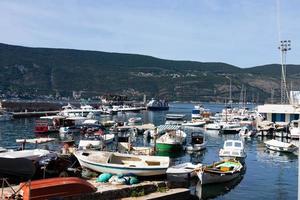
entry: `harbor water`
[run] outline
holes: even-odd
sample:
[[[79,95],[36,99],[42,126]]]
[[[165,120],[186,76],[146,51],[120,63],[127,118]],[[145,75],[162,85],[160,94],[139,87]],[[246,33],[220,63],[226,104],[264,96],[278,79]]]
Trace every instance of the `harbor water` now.
[[[289,154],[274,152],[267,150],[263,142],[268,139],[257,137],[245,140],[245,148],[247,153],[245,173],[237,179],[228,183],[209,185],[203,187],[195,181],[190,186],[192,194],[200,198],[207,199],[215,198],[216,199],[293,199],[297,199],[298,161],[298,157],[293,154]],[[199,153],[193,154],[183,153],[179,155],[172,155],[172,163],[177,164],[187,162],[210,164],[215,161],[219,160],[218,154],[219,150],[223,146],[223,142],[227,139],[238,139],[239,135],[221,135],[216,131],[204,131],[208,142],[207,149]],[[16,148],[17,144],[15,143],[16,139],[23,138],[31,138],[36,137],[33,131],[35,118],[26,118],[24,119],[17,119],[7,122],[0,122],[0,147],[11,148]],[[153,123],[157,125],[165,124],[165,113],[184,113],[189,118],[194,105],[185,103],[172,103],[169,111],[162,111],[158,112],[144,111],[140,113],[120,113],[114,116],[103,116],[100,120],[126,120],[131,117],[142,117],[145,123]],[[213,112],[221,111],[225,105],[217,104],[204,104],[204,107],[209,109]],[[151,141],[147,141],[141,134],[136,140],[136,146],[151,145]],[[48,145],[51,150],[58,150],[61,144],[58,142]],[[197,131],[200,129],[186,129],[187,132]],[[58,137],[58,134],[51,134],[50,137]],[[186,142],[189,143],[189,137]]]

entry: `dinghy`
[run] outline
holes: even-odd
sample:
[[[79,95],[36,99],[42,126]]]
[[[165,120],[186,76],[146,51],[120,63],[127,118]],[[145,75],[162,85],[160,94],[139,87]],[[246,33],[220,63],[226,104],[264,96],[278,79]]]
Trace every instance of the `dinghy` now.
[[[29,150],[13,151],[9,151],[0,153],[0,158],[25,158],[34,161],[36,161],[42,157],[47,155],[50,154],[51,154],[48,150],[38,149],[31,149],[33,150]]]
[[[44,179],[32,181],[28,184],[21,183],[20,185],[22,188],[23,200],[37,200],[54,199],[58,199],[71,198],[71,197],[94,192],[97,190],[93,185],[85,180],[75,177],[60,177],[58,178],[54,178]]]
[[[246,157],[246,154],[244,150],[244,145],[242,141],[240,140],[226,140],[224,143],[223,147],[224,148],[220,149],[219,154],[220,158],[225,159],[235,159],[241,162],[245,162],[244,161]]]
[[[87,168],[101,173],[124,174],[122,175],[129,174],[133,174],[139,176],[146,176],[161,175],[165,174],[167,169],[169,166],[170,161],[169,157],[155,156],[147,156],[128,154],[123,154],[114,152],[98,151],[76,151],[74,155],[76,156],[82,167]]]
[[[206,184],[217,183],[226,182],[234,179],[238,177],[240,174],[243,167],[241,163],[237,161],[233,160],[224,160],[202,168],[202,169],[197,172],[197,174],[202,185]]]
[[[115,135],[113,134],[105,134],[103,135],[91,135],[84,138],[79,141],[79,143],[78,147],[84,149],[90,148],[95,149],[102,149],[100,148],[104,145],[102,144],[108,144],[113,142]]]
[[[182,150],[182,145],[184,142],[186,138],[186,133],[180,130],[171,130],[169,131],[168,131],[163,135],[161,137],[157,139],[156,143],[156,147],[158,151],[174,152]]]
[[[186,150],[191,152],[203,150],[206,148],[207,142],[203,133],[201,132],[195,132],[191,133],[191,145],[187,146],[186,149]]]
[[[297,146],[293,145],[295,144],[287,143],[283,142],[272,139],[273,140],[271,140],[264,142],[267,148],[271,150],[283,152],[286,152],[291,153],[297,150]]]
[[[166,172],[169,175],[183,175],[190,174],[191,176],[192,177],[196,175],[195,171],[200,169],[202,166],[202,164],[193,164],[189,162],[185,163],[182,163],[168,168]]]

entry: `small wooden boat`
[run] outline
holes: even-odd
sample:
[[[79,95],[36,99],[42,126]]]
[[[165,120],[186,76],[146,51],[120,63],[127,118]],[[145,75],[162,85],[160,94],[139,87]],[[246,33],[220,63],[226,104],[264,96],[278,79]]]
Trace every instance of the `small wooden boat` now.
[[[182,146],[186,138],[186,133],[180,130],[172,130],[168,131],[163,135],[159,138],[157,139],[156,143],[156,147],[158,151],[174,152],[182,150]]]
[[[76,156],[82,167],[87,168],[93,170],[97,172],[105,173],[120,174],[134,174],[138,176],[145,176],[160,175],[165,174],[167,169],[169,166],[170,161],[169,157],[155,156],[148,156],[128,154],[123,154],[114,152],[98,151],[76,151],[74,155]]]
[[[298,147],[291,143],[287,143],[279,141],[273,139],[265,142],[264,142],[265,144],[268,149],[276,151],[285,152],[291,153],[297,150],[298,148]]]
[[[202,166],[202,164],[193,164],[189,162],[185,163],[182,163],[168,168],[166,172],[167,174],[174,175],[183,175],[190,174],[191,176],[192,177],[196,175],[195,171],[200,169]]]
[[[32,180],[30,184],[21,183],[19,187],[22,187],[23,196],[23,200],[41,200],[58,198],[60,199],[62,198],[76,196],[89,193],[92,193],[96,191],[96,189],[93,185],[86,181],[82,179],[75,177],[60,177],[58,178],[53,178],[37,180],[33,181]]]
[[[246,154],[244,148],[244,143],[240,140],[226,140],[224,143],[223,147],[224,148],[220,149],[219,154],[220,158],[227,160],[230,159],[235,159],[241,162],[245,162],[244,161],[246,157]]]
[[[187,146],[186,149],[186,150],[191,152],[203,150],[206,148],[207,142],[203,133],[201,132],[195,132],[191,133],[191,145]]]
[[[202,168],[202,169],[197,172],[197,174],[201,183],[202,184],[206,184],[217,183],[226,182],[234,179],[238,177],[240,174],[243,167],[241,163],[239,161],[233,160],[224,160]]]
[[[166,120],[184,120],[184,119],[186,115],[184,114],[166,114]]]

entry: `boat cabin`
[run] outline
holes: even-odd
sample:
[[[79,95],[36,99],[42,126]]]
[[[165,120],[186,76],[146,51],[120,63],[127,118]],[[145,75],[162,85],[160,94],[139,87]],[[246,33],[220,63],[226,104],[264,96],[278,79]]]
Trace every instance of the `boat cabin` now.
[[[242,141],[238,140],[226,140],[224,143],[224,144],[223,148],[226,149],[244,149],[244,145]]]

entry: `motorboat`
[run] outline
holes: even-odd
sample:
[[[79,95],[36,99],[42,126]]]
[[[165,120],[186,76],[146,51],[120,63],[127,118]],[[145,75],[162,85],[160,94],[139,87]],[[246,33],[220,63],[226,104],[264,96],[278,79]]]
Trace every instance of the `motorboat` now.
[[[107,144],[112,143],[116,135],[108,133],[110,134],[96,134],[88,135],[80,140],[78,146],[78,148],[83,149],[101,149]]]
[[[76,156],[82,167],[87,168],[93,170],[97,172],[105,173],[120,174],[126,175],[127,174],[133,174],[139,176],[146,176],[161,175],[165,174],[169,166],[170,161],[170,157],[156,156],[147,156],[141,155],[125,154],[113,152],[99,151],[76,151],[74,155]]]
[[[291,153],[297,150],[298,148],[298,147],[291,143],[282,142],[277,140],[271,139],[273,140],[269,140],[264,142],[267,148],[271,150],[283,152]]]
[[[128,121],[128,125],[139,125],[143,123],[141,122],[143,122],[141,117],[131,117],[133,118],[129,118]]]
[[[192,164],[194,163],[186,162],[188,163],[183,163],[169,167],[166,172],[169,175],[183,175],[190,174],[191,177],[195,176],[198,174],[194,173],[202,167],[202,165],[201,163],[197,164]]]
[[[197,172],[197,174],[202,185],[207,184],[218,183],[231,181],[239,176],[241,172],[243,167],[241,163],[239,161],[233,160],[224,160],[212,164],[212,165],[205,166]]]
[[[235,134],[239,133],[240,129],[241,131],[241,126],[237,123],[226,123],[221,125],[220,133],[225,134]]]
[[[93,193],[97,190],[92,184],[85,180],[80,178],[74,177],[59,177],[57,178],[51,178],[31,181],[30,184],[21,183],[20,186],[22,188],[23,200],[37,200],[69,198],[89,193]]]
[[[80,108],[76,108],[70,104],[66,105],[68,106],[63,106],[62,109],[58,115],[66,117],[86,117],[90,114],[92,114],[92,116],[100,116],[101,110],[95,109],[92,106],[88,105],[81,105],[81,107]]]
[[[299,139],[300,137],[300,120],[294,120],[292,121],[291,121],[289,129],[290,133],[291,140],[292,139]]]
[[[182,123],[182,126],[195,127],[203,127],[206,123],[206,121],[202,120],[197,120],[193,119],[192,121],[188,122],[186,122]]]
[[[206,148],[207,143],[204,133],[200,132],[192,132],[191,135],[191,145],[187,146],[186,149],[186,150],[191,152],[203,150]]]
[[[58,132],[60,127],[61,127],[64,122],[65,117],[61,116],[43,116],[39,118],[41,119],[35,121],[35,125],[34,132],[40,134],[49,133]]]
[[[185,141],[186,137],[186,133],[184,131],[177,129],[179,130],[169,130],[163,135],[159,137],[156,141],[156,149],[159,151],[174,152],[182,150],[182,146]]]
[[[185,114],[166,114],[166,120],[176,120],[181,121],[182,120],[183,121],[186,116]]]
[[[153,98],[147,103],[147,110],[153,111],[157,111],[168,110],[169,108],[168,102],[164,100],[157,100]]]
[[[212,123],[209,123],[205,125],[206,130],[220,130],[221,128],[221,127],[220,123],[216,122]]]
[[[235,159],[243,163],[246,157],[246,154],[244,148],[244,143],[240,140],[226,140],[224,143],[223,147],[219,152],[219,157],[226,160],[229,159]]]

